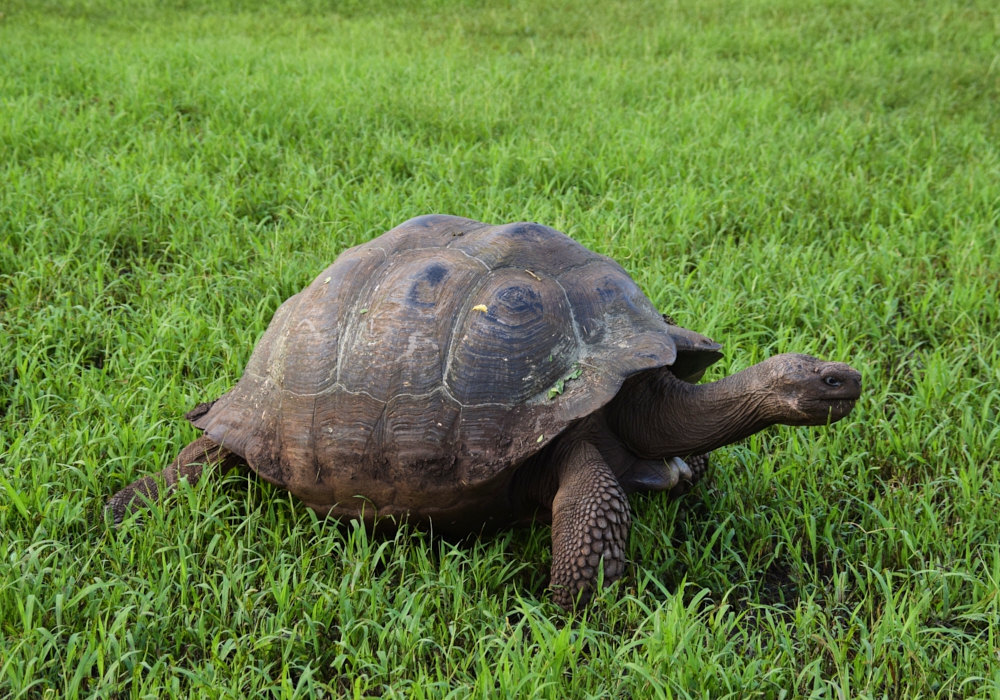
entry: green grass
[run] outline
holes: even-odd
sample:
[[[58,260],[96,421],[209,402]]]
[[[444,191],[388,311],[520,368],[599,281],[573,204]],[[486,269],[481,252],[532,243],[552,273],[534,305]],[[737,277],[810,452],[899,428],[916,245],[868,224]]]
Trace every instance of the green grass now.
[[[0,21],[0,697],[411,697],[1000,698],[1000,11],[994,2],[789,0],[654,2],[579,0],[431,3],[181,1],[5,0]],[[408,530],[387,541],[323,523],[283,492],[242,476],[186,488],[142,528],[110,532],[100,517],[105,498],[138,476],[161,469],[194,434],[181,415],[234,384],[273,311],[344,249],[429,211],[493,221],[535,220],[555,227],[623,263],[660,309],[726,345],[714,378],[787,350],[854,363],[864,374],[865,396],[851,417],[829,429],[777,429],[718,453],[711,481],[679,501],[634,497],[628,574],[581,615],[566,616],[545,595],[550,540],[544,527],[458,544]]]

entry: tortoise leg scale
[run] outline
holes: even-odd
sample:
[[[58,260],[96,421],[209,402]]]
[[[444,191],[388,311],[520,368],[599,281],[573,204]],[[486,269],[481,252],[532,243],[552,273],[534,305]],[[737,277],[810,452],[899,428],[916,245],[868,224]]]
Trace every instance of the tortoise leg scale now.
[[[105,511],[111,513],[116,527],[120,525],[128,514],[145,499],[150,502],[156,502],[161,496],[165,496],[174,491],[178,482],[185,477],[192,486],[197,483],[206,465],[219,465],[224,471],[244,463],[240,457],[206,437],[202,436],[185,447],[168,467],[158,474],[144,477],[127,486],[115,494],[106,504]]]
[[[596,587],[602,563],[605,583],[610,583],[623,576],[625,565],[625,549],[630,523],[629,504],[624,491],[598,450],[588,442],[581,442],[572,449],[557,468],[559,484],[552,506],[552,529],[553,559],[550,584],[555,602],[565,609],[571,608],[578,599],[581,604],[588,600]]]

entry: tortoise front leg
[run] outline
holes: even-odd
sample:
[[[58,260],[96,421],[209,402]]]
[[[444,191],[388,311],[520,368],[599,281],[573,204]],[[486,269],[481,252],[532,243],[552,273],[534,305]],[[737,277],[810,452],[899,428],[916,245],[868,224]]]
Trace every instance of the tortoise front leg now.
[[[558,488],[552,506],[552,527],[553,559],[550,584],[555,602],[565,609],[571,608],[576,600],[586,603],[597,585],[600,568],[603,564],[605,583],[610,583],[623,576],[625,565],[625,550],[630,522],[630,510],[626,495],[613,473],[596,448],[588,442],[580,442],[571,449],[557,466]]]
[[[128,513],[138,505],[135,501],[141,496],[150,501],[156,501],[161,495],[165,496],[174,491],[180,479],[186,478],[191,485],[196,484],[206,465],[218,465],[224,471],[245,463],[242,458],[206,437],[202,436],[186,446],[169,466],[158,474],[144,477],[125,487],[109,499],[104,509],[112,514],[115,526],[120,525]]]
[[[676,486],[669,491],[671,497],[678,497],[690,491],[704,478],[708,471],[710,462],[709,463],[709,453],[690,456],[684,459],[685,464],[685,468],[681,470],[681,477]]]
[[[670,497],[678,497],[690,491],[706,475],[709,464],[709,453],[683,458],[637,460],[618,479],[626,493],[647,492],[668,492]]]

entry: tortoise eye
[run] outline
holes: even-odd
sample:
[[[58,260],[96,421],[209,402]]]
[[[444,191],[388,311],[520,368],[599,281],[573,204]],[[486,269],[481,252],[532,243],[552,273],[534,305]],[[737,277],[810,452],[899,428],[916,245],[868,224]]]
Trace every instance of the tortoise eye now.
[[[836,388],[841,386],[841,382],[837,379],[833,377],[827,377],[823,380],[828,386]]]

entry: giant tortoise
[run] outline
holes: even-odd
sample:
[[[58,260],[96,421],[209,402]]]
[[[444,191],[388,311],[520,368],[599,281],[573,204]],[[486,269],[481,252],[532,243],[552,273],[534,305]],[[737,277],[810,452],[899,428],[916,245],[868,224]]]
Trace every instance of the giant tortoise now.
[[[681,491],[702,473],[707,453],[773,425],[826,425],[847,416],[860,394],[860,374],[848,365],[799,354],[781,354],[719,381],[696,385],[707,367],[721,357],[719,344],[662,316],[621,266],[553,229],[534,223],[491,225],[452,216],[429,215],[413,219],[364,244],[345,251],[305,289],[280,305],[238,383],[219,399],[198,406],[186,416],[202,433],[159,476],[142,478],[111,497],[107,508],[119,524],[138,495],[150,500],[172,489],[181,477],[195,482],[205,465],[247,465],[263,479],[292,493],[319,514],[374,523],[418,522],[448,533],[476,533],[536,522],[551,523],[553,558],[550,583],[556,603],[566,608],[591,596],[602,568],[604,583],[623,575],[630,518],[628,494],[639,491]]]

